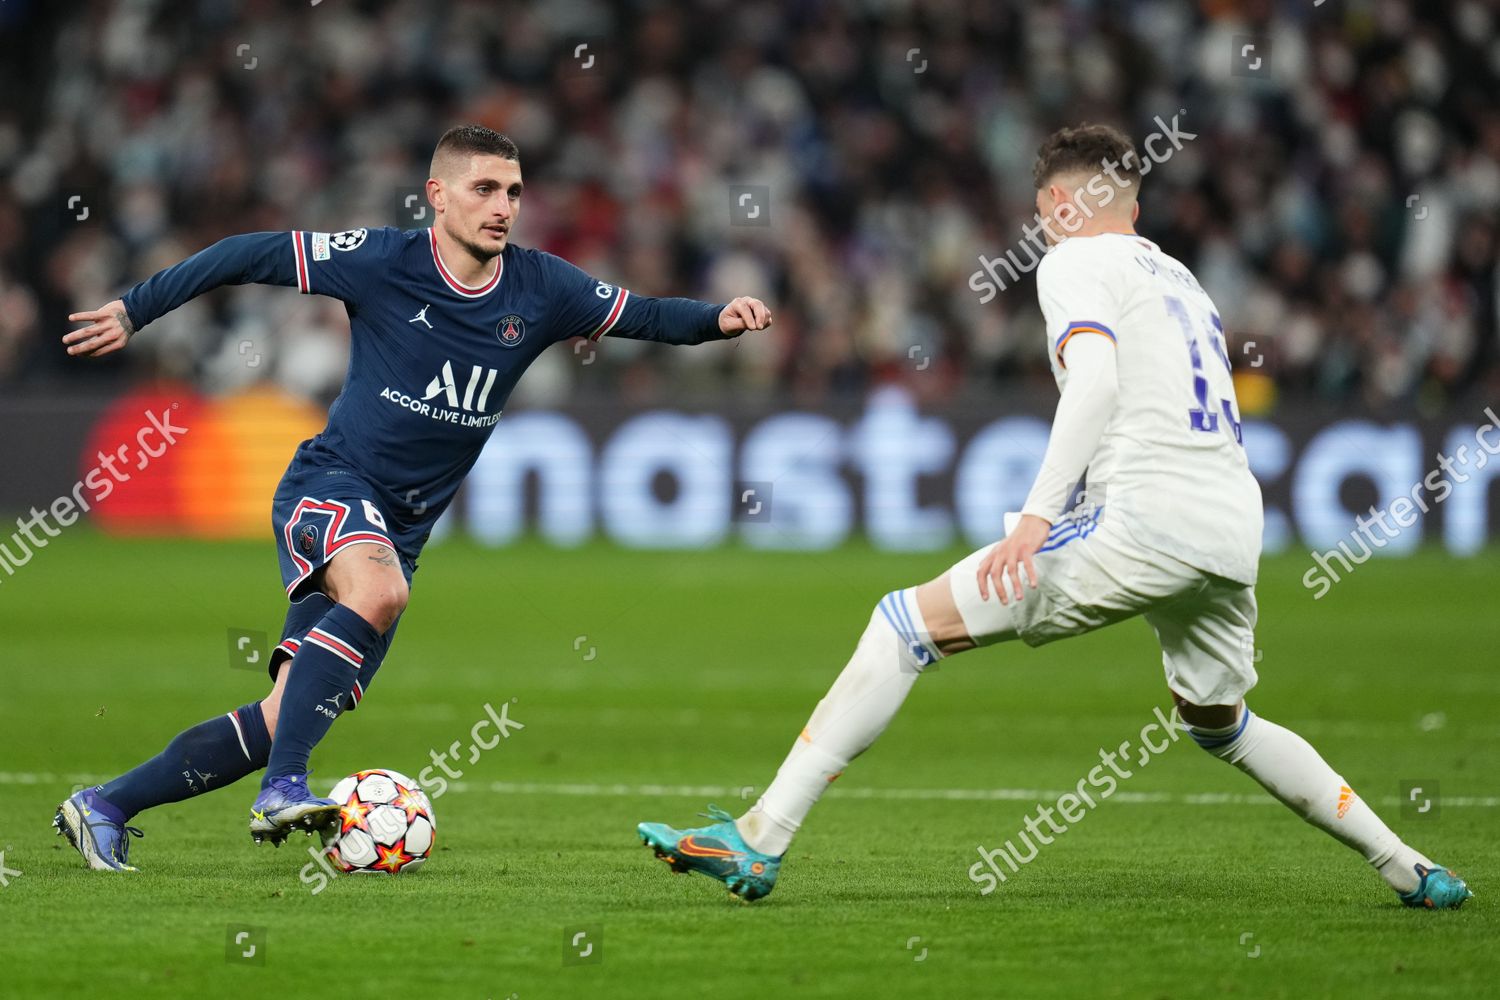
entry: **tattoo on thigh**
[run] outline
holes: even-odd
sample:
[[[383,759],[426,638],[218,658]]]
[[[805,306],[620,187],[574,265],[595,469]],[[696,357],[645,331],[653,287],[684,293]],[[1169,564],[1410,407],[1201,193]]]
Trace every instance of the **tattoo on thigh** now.
[[[392,550],[384,546],[377,546],[372,553],[366,558],[386,566],[393,567],[397,567],[397,560]]]

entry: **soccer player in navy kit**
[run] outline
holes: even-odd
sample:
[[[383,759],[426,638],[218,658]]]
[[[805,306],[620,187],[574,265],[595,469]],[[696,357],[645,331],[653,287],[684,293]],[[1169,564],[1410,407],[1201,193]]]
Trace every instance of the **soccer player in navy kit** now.
[[[185,730],[158,755],[116,779],[73,795],[59,806],[54,823],[94,869],[128,870],[129,818],[146,808],[191,797],[265,768],[260,793],[251,809],[250,834],[279,844],[293,829],[315,830],[337,818],[338,803],[313,795],[305,785],[310,753],[338,715],[357,706],[390,646],[421,547],[478,456],[521,374],[545,347],[570,338],[611,336],[694,345],[770,326],[771,315],[761,300],[741,296],[726,305],[633,295],[549,254],[508,244],[523,193],[518,150],[508,136],[469,124],[447,131],[436,146],[426,191],[437,218],[431,230],[361,229],[331,234],[300,231],[232,236],[134,286],[120,301],[69,318],[87,324],[62,338],[72,356],[103,356],[123,347],[137,330],[196,296],[222,285],[252,283],[291,286],[344,300],[351,323],[351,353],[345,384],[321,433],[300,445],[274,496],[273,519],[284,586],[291,602],[282,637],[270,660],[273,689],[268,697]]]

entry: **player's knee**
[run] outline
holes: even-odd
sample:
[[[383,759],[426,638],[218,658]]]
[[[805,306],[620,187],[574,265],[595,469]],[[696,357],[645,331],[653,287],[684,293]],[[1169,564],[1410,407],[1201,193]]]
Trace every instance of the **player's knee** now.
[[[333,600],[353,610],[379,632],[386,633],[405,608],[409,594],[409,588],[395,553],[385,545],[356,545],[338,554],[328,566],[322,580],[322,590]]]
[[[892,591],[883,598],[872,612],[871,621],[866,634],[883,638],[894,637],[898,658],[904,663],[909,662],[918,673],[943,657],[972,647],[974,643],[969,639],[955,608],[950,617],[943,609],[941,603],[924,594],[924,590],[935,587],[936,581],[921,587]]]
[[[1173,691],[1172,695],[1180,718],[1186,723],[1190,737],[1198,746],[1213,756],[1239,766],[1256,737],[1246,730],[1252,720],[1252,714],[1241,701],[1231,705],[1196,705]]]
[[[933,641],[945,656],[976,647],[976,643],[971,636],[953,597],[947,573],[914,589],[915,597],[928,633]]]
[[[352,609],[368,622],[379,632],[383,633],[389,630],[406,607],[409,597],[409,588],[405,580],[399,577],[384,577],[376,581],[367,582],[356,588],[341,602]]]
[[[1239,702],[1233,705],[1195,705],[1173,691],[1172,696],[1179,715],[1186,724],[1198,728],[1214,730],[1221,729],[1234,725],[1239,716],[1240,708]]]
[[[870,620],[860,640],[861,647],[873,642],[873,648],[880,650],[882,658],[891,657],[905,673],[919,674],[940,658],[939,651],[927,634],[910,620],[909,591],[893,591],[885,596],[872,611]]]

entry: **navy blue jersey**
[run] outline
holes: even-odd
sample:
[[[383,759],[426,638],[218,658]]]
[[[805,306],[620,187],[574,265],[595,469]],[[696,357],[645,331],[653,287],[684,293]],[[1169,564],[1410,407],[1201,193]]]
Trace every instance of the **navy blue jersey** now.
[[[690,345],[722,337],[717,320],[723,306],[691,300],[643,297],[592,277],[570,263],[545,252],[506,245],[493,278],[480,288],[458,282],[441,259],[433,231],[384,228],[333,233],[260,233],[229,237],[135,286],[122,299],[136,330],[194,297],[220,285],[258,283],[298,287],[304,293],[328,295],[344,301],[351,324],[350,362],[342,391],[331,407],[325,430],[299,447],[291,469],[299,473],[350,471],[375,487],[388,515],[392,539],[412,559],[477,458],[521,374],[545,347],[569,338],[612,336]]]

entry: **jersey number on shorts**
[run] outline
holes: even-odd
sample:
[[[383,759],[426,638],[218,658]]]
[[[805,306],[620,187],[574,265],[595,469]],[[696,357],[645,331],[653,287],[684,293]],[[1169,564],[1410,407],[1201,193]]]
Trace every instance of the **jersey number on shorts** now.
[[[1238,444],[1243,444],[1241,423],[1236,417],[1232,403],[1229,399],[1210,400],[1209,385],[1204,369],[1201,333],[1205,334],[1212,349],[1228,371],[1232,370],[1224,343],[1222,322],[1216,313],[1199,313],[1196,319],[1190,312],[1190,307],[1181,299],[1175,296],[1164,296],[1166,309],[1177,321],[1183,331],[1193,371],[1193,393],[1196,405],[1189,409],[1190,425],[1193,430],[1212,433],[1219,431],[1219,417],[1222,412]]]
[[[362,500],[363,510],[367,520],[372,524],[382,530],[387,530],[383,517],[379,510],[368,500]]]

